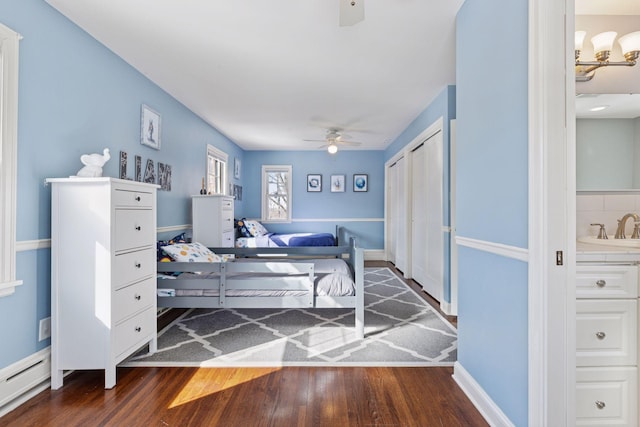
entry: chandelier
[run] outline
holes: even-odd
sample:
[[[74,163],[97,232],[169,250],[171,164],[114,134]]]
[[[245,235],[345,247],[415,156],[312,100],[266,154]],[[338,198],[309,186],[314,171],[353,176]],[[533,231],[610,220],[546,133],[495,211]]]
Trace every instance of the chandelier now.
[[[580,61],[580,55],[586,33],[586,31],[575,31],[575,62],[576,82],[588,82],[594,77],[596,69],[607,66],[632,66],[636,65],[640,52],[640,31],[630,33],[623,36],[618,39],[625,61],[609,61],[610,55],[617,33],[613,31],[603,32],[592,37],[591,41],[594,47],[595,57],[595,61]]]

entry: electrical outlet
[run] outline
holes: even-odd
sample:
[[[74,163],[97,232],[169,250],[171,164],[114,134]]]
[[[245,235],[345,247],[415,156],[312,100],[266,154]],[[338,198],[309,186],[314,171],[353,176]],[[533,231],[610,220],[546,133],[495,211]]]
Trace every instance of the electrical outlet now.
[[[51,319],[52,318],[48,317],[47,318],[41,319],[39,325],[39,341],[45,340],[51,336]]]

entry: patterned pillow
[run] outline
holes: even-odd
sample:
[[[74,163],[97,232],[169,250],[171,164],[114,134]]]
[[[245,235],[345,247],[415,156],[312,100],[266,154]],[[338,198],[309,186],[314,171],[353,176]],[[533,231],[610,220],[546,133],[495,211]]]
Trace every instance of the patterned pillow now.
[[[222,258],[211,251],[201,243],[195,242],[193,243],[188,243],[171,245],[162,247],[162,250],[170,256],[173,260],[180,262],[221,262]]]
[[[187,241],[186,237],[186,233],[182,233],[174,237],[169,240],[161,240],[157,242],[157,261],[162,261],[166,254],[162,251],[162,247],[179,243],[186,243]]]
[[[243,219],[237,220],[235,222],[235,226],[239,231],[240,235],[243,237],[252,237],[250,232],[246,225],[245,226],[246,218],[241,218]]]
[[[245,226],[248,230],[251,236],[252,237],[256,237],[263,236],[269,234],[268,230],[259,222],[250,220],[245,220],[244,222]]]

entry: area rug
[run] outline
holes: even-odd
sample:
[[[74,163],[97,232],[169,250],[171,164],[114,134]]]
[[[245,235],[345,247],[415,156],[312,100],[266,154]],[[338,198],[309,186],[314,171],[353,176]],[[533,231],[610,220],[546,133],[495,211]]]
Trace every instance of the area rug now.
[[[457,336],[455,328],[388,268],[365,268],[364,280],[365,292],[365,339],[357,339],[354,330],[354,309],[191,309],[161,331],[158,336],[158,351],[152,355],[138,354],[125,361],[121,366],[187,366],[214,367],[319,366],[452,366],[457,357]]]

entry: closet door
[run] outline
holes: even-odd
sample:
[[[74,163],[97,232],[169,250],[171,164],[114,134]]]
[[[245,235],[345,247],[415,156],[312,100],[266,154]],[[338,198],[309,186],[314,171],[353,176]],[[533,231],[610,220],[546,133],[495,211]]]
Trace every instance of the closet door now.
[[[412,279],[424,286],[427,279],[426,274],[427,252],[426,248],[427,238],[427,197],[428,187],[425,157],[425,151],[424,144],[422,144],[410,153],[411,164],[411,267]]]
[[[396,233],[397,209],[397,204],[395,198],[395,187],[397,180],[396,174],[397,174],[396,162],[388,167],[387,172],[387,201],[388,205],[387,210],[387,240],[386,244],[388,257],[388,262],[396,263],[396,243],[397,237]]]
[[[426,221],[426,258],[425,277],[422,283],[423,289],[438,301],[442,299],[444,254],[443,235],[443,144],[442,132],[439,132],[426,141],[424,146],[426,164],[425,168],[426,176],[426,204],[427,208]]]
[[[408,228],[407,225],[407,218],[405,206],[407,194],[406,190],[405,175],[406,162],[403,157],[396,162],[396,178],[394,187],[395,195],[393,203],[396,215],[395,218],[396,233],[395,231],[396,260],[395,265],[401,272],[407,272],[407,244],[406,246]]]

